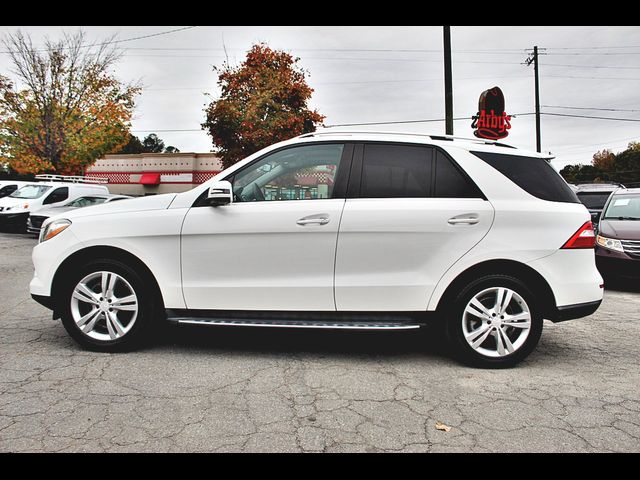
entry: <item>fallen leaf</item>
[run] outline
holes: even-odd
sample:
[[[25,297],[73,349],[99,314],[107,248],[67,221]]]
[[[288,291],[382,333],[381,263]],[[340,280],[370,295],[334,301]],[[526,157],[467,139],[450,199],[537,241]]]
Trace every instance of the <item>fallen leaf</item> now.
[[[441,431],[448,432],[453,428],[439,421],[437,421],[435,425],[435,427],[436,429]]]

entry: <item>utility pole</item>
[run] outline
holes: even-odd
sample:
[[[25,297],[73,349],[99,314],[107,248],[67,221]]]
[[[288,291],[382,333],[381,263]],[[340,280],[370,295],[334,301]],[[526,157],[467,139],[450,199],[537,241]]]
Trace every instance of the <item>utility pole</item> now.
[[[445,91],[445,108],[446,130],[447,135],[454,135],[453,118],[453,91],[452,82],[451,41],[450,26],[444,26],[443,29],[444,51],[444,69]]]
[[[533,51],[525,61],[525,65],[529,66],[533,63],[534,67],[535,87],[535,107],[536,129],[536,148],[538,153],[541,153],[541,133],[540,110],[539,81],[539,67],[538,58],[539,54],[538,50],[538,46],[534,46]]]

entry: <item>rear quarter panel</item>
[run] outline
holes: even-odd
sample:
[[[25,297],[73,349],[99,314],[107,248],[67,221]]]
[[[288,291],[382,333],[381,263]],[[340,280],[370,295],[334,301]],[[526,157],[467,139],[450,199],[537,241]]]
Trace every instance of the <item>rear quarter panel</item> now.
[[[441,297],[453,280],[470,267],[489,260],[502,259],[511,260],[527,264],[535,269],[537,265],[534,261],[555,255],[564,244],[585,222],[590,221],[590,213],[581,203],[552,202],[539,199],[529,194],[492,167],[466,150],[452,146],[445,148],[473,179],[494,207],[495,215],[491,230],[475,247],[449,268],[439,281],[428,303],[428,310],[435,310]],[[592,273],[597,273],[592,250],[587,250],[592,254],[580,259],[588,261],[585,268]],[[553,269],[556,264],[552,261],[545,263],[544,271],[537,270],[549,281],[549,269]],[[566,262],[559,262],[556,268],[566,268]],[[518,152],[509,150],[504,153],[513,154]],[[591,281],[595,279],[594,275],[590,274]]]

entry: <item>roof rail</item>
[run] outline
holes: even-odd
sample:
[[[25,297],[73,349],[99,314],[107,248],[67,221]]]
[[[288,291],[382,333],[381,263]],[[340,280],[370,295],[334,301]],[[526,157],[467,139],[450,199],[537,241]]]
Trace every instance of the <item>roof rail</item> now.
[[[463,137],[447,135],[441,135],[414,133],[408,132],[386,131],[347,130],[343,130],[339,131],[318,131],[301,135],[295,138],[311,138],[316,136],[350,134],[384,135],[411,136],[425,137],[432,140],[447,141],[452,141],[459,140],[503,147],[515,149],[516,147],[496,141],[486,139]]]
[[[48,174],[40,174],[35,176],[35,179],[39,181],[59,182],[76,183],[101,184],[107,184],[109,181],[109,179],[105,177],[72,176]]]

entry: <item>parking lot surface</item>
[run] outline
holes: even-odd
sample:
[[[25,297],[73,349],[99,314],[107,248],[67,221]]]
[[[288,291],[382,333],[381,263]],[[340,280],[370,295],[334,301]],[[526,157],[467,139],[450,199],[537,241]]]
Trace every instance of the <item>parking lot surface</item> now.
[[[518,368],[497,371],[471,369],[454,362],[443,353],[439,344],[424,333],[363,333],[291,331],[264,329],[174,328],[166,331],[146,350],[127,354],[104,354],[82,351],[67,335],[61,324],[29,297],[28,286],[32,272],[30,253],[36,241],[27,235],[0,233],[0,452],[57,451],[207,451],[295,452],[306,451],[349,452],[518,452],[523,451],[640,452],[640,291],[624,284],[606,292],[602,308],[591,317],[556,325],[547,322],[538,349]],[[452,428],[447,432],[434,428],[438,421]]]

